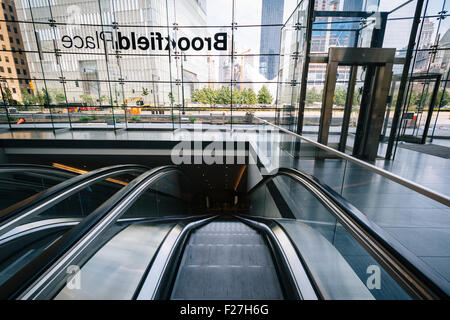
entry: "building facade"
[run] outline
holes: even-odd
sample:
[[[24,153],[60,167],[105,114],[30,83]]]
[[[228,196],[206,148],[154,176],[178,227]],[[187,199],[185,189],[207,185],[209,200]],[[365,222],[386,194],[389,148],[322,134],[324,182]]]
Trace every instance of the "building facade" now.
[[[189,24],[194,20],[198,26],[206,25],[206,4],[204,0],[190,0],[177,3],[176,9],[171,1],[167,7],[165,0],[146,1],[142,0],[116,1],[78,0],[56,0],[49,8],[47,1],[32,0],[17,2],[17,13],[19,20],[27,21],[23,34],[32,79],[40,90],[45,87],[56,103],[87,103],[109,105],[121,105],[140,97],[145,105],[166,106],[171,103],[180,104],[182,97],[181,85],[185,77],[186,83],[185,94],[189,97],[198,82],[208,82],[208,57],[189,57],[189,51],[183,53],[176,47],[166,45],[166,37],[176,41],[182,37],[208,37],[207,28],[191,29],[176,28],[177,25]],[[153,43],[158,36],[162,39],[160,47],[156,44],[155,50],[139,50],[143,46],[135,43],[143,36]]]
[[[26,55],[24,52],[24,44],[19,23],[17,23],[17,14],[14,1],[2,0],[0,8],[0,17],[6,21],[0,22],[0,44],[1,48],[0,57],[0,84],[2,89],[3,99],[12,99],[18,101],[22,101],[23,94],[32,94],[29,85],[30,74]]]
[[[268,54],[260,57],[259,66],[260,73],[268,80],[274,79],[278,73],[279,58],[277,55],[280,50],[280,32],[275,28],[269,26],[261,27],[260,46],[260,51]],[[283,24],[284,4],[284,0],[262,0],[261,25]]]

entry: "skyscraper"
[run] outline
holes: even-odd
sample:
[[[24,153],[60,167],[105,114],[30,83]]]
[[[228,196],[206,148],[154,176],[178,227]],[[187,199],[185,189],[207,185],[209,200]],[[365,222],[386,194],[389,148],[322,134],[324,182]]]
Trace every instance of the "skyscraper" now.
[[[259,69],[261,74],[265,76],[269,80],[274,79],[277,75],[279,60],[279,56],[278,56],[280,49],[280,35],[279,28],[266,26],[261,27],[260,46],[260,52],[264,54],[271,54],[269,55],[264,55],[260,57],[260,64]],[[261,25],[279,24],[283,24],[284,0],[262,0],[262,4]]]

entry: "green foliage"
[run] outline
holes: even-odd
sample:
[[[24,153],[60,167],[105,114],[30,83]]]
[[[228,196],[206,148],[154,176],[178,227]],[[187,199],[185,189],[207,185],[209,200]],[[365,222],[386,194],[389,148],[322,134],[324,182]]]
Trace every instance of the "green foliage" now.
[[[173,96],[172,92],[169,92],[168,97],[169,97],[169,101],[173,104],[175,100],[174,96]]]
[[[439,92],[437,98],[437,105],[441,104],[441,106],[445,106],[449,104],[450,102],[450,95],[448,91],[447,90],[443,90]],[[441,98],[442,98],[442,102],[441,102]]]
[[[191,101],[200,103],[213,105],[216,104],[231,104],[231,95],[233,104],[243,104],[252,105],[260,103],[268,104],[272,102],[272,97],[269,92],[265,85],[259,92],[257,96],[252,88],[247,89],[243,89],[242,91],[237,90],[233,90],[233,93],[231,94],[231,89],[227,86],[222,86],[219,90],[214,90],[208,87],[200,89],[195,89],[191,97]]]
[[[92,120],[93,119],[89,116],[82,116],[77,120],[80,122],[87,122]]]
[[[32,95],[24,88],[21,89],[22,97],[22,102],[25,106],[25,109],[27,109],[27,107],[35,104],[36,102],[36,98]]]
[[[345,104],[347,92],[348,91],[344,88],[337,88],[335,89],[334,98],[334,104],[338,106],[344,106]]]
[[[64,94],[64,93],[61,92],[57,90],[53,90],[53,97],[54,101],[58,104],[66,102],[66,98]]]
[[[147,88],[143,88],[142,90],[142,94],[143,96],[147,96],[149,94],[149,90]]]
[[[222,86],[217,92],[216,98],[215,100],[217,104],[230,104],[231,102],[231,91],[229,87],[227,86]]]
[[[264,84],[260,90],[259,89],[258,96],[258,103],[263,104],[271,104],[273,99],[269,91],[265,85]]]
[[[85,94],[81,94],[83,95],[80,95],[80,100],[81,98],[82,102],[86,103],[88,105],[93,105],[94,103],[94,102],[93,98],[89,95]]]
[[[136,116],[133,116],[129,118],[131,119],[129,120],[137,122],[139,122],[143,120],[141,118]]]
[[[22,104],[18,101],[14,99],[13,99],[11,90],[7,87],[1,87],[1,90],[3,101],[6,101],[6,104],[12,106],[18,106]]]
[[[107,103],[110,98],[111,97],[109,97],[106,95],[101,95],[99,101],[100,99],[100,103],[102,103],[100,104]]]
[[[257,104],[258,102],[258,98],[253,90],[254,89],[248,88],[250,89],[244,89],[240,94],[241,98],[240,96],[241,103],[251,105]]]
[[[48,105],[52,103],[52,98],[48,91],[44,88],[40,90],[42,91],[37,91],[35,96],[36,100],[36,101],[39,105],[44,106]]]
[[[424,92],[417,90],[412,90],[410,93],[409,106],[418,106],[420,105],[428,108],[429,104],[430,104],[431,100],[432,91]],[[445,106],[450,103],[450,95],[448,90],[440,90],[437,95],[435,105],[435,109],[439,106],[441,102],[442,97],[442,106]],[[391,105],[394,106],[396,105],[398,94],[398,92],[395,92],[392,101]]]
[[[189,121],[192,123],[194,123],[196,119],[195,117],[189,117]]]
[[[236,89],[232,91],[232,101],[230,101],[231,104],[231,102],[234,104],[232,105],[238,104],[242,104],[243,102],[243,97],[241,96],[241,92],[238,90]]]
[[[217,93],[216,91],[211,89],[212,88],[203,88],[201,89],[195,89],[191,97],[191,101],[193,102],[197,102],[205,104],[214,104],[216,103]]]
[[[312,105],[314,102],[321,102],[322,100],[322,91],[318,92],[314,86],[311,90],[307,90],[306,95],[306,104]]]

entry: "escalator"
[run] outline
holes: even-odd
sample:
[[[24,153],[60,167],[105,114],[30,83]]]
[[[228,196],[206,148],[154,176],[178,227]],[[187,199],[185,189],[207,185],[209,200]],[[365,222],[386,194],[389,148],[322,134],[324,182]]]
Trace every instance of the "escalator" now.
[[[253,229],[241,222],[234,220],[221,220],[212,222],[192,232],[186,245],[175,279],[169,299],[228,299],[237,300],[241,299],[278,300],[284,297],[271,252],[263,236]]]
[[[263,179],[251,189],[242,201],[249,205],[246,211],[231,209],[224,212],[211,211],[205,204],[202,190],[191,182],[177,166],[165,166],[149,170],[139,166],[115,166],[73,177],[9,208],[0,215],[0,299],[54,299],[58,300],[79,299],[197,300],[208,299],[308,300],[329,299],[447,299],[450,291],[439,276],[332,190],[313,177],[296,170],[280,168],[277,173]],[[75,194],[98,183],[104,196],[81,214],[81,206],[67,211],[52,210]],[[267,200],[274,187],[285,202],[280,205],[279,200],[261,210],[261,193]],[[382,278],[382,286],[378,287],[374,274]],[[53,194],[62,199],[55,202]]]

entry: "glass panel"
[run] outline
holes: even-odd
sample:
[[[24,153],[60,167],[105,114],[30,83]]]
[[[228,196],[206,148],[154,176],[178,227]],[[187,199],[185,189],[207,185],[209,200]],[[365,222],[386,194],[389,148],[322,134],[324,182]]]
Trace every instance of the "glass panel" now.
[[[134,178],[135,174],[120,174],[102,181],[97,182],[64,199],[51,207],[37,214],[32,214],[24,217],[16,222],[12,229],[5,229],[3,233],[0,237],[0,244],[2,253],[0,271],[0,277],[2,282],[7,280],[11,276],[43,251],[49,245],[76,224],[93,211],[116,192]],[[47,181],[53,181],[49,179],[42,180],[42,177],[34,188],[34,191],[41,186],[47,186]],[[33,185],[30,183],[28,189],[33,190]],[[16,184],[21,180],[15,179]],[[18,191],[14,189],[13,194]]]
[[[56,286],[48,298],[63,299],[131,299],[154,256],[164,238],[175,224],[175,220],[163,220],[164,218],[173,217],[184,218],[186,213],[183,203],[187,200],[186,195],[181,193],[181,186],[186,186],[186,181],[177,173],[172,173],[165,176],[149,187],[142,194],[108,229],[88,245],[81,255],[70,264],[80,267],[83,277],[82,289],[74,292],[71,287],[66,285],[66,273],[58,275],[56,279]],[[104,272],[106,267],[108,271],[109,277],[97,277],[98,274]],[[105,288],[115,288],[120,289],[113,292]],[[153,221],[156,217],[160,221]]]
[[[250,199],[250,210],[254,215],[276,218],[299,251],[321,293],[328,299],[409,299],[408,295],[392,278],[383,268],[350,234],[333,216],[312,193],[299,183],[289,177],[279,176],[274,179],[265,186],[260,188],[253,193]],[[374,269],[381,279],[375,286],[370,277]],[[275,189],[280,192],[281,196],[274,196],[270,189]],[[284,207],[284,212],[279,212],[277,208]],[[281,201],[285,206],[279,206]]]
[[[2,183],[0,184],[1,190],[1,195],[0,209],[2,210],[42,191],[43,191],[72,177],[73,175],[69,173],[66,174],[56,171],[51,174],[47,174],[31,171],[29,172],[22,172],[2,173],[0,177]]]

